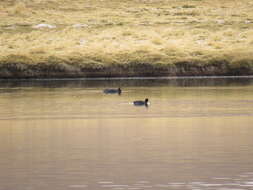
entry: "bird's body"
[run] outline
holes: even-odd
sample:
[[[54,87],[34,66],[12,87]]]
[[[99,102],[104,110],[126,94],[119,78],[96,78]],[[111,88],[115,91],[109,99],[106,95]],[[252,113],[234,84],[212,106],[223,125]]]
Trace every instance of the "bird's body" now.
[[[105,89],[104,92],[106,94],[121,94],[121,89],[119,88],[117,89]]]
[[[134,105],[137,106],[148,106],[148,100],[146,97],[145,101],[139,100],[133,102]]]

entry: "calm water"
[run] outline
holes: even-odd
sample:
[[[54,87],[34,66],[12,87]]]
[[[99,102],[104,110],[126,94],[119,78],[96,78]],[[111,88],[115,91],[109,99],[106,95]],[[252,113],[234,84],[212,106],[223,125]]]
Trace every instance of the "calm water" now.
[[[61,81],[36,81],[10,82],[0,81],[0,190],[56,190],[77,189],[100,190],[139,190],[143,189],[158,190],[168,189],[183,190],[248,190],[253,189],[253,79],[246,78],[240,79],[202,79],[121,80]],[[122,95],[106,95],[101,92],[105,87],[122,87],[123,91]],[[131,101],[147,98],[151,101],[150,107],[133,107]]]

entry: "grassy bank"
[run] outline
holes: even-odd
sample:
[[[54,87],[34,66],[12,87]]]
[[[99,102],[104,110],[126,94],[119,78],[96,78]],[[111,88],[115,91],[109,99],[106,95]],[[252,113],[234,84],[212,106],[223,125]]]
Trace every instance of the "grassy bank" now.
[[[0,5],[0,78],[7,78],[82,77],[105,76],[178,76],[189,75],[193,76],[204,75],[253,75],[253,2],[246,0],[237,1],[233,0],[118,0],[74,0],[1,0]]]

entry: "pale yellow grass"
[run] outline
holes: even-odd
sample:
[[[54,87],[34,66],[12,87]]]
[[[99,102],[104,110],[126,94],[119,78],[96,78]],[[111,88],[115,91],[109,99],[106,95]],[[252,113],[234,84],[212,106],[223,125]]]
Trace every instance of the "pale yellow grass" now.
[[[225,60],[232,64],[239,64],[246,61],[253,65],[253,24],[253,2],[249,0],[236,1],[232,0],[117,0],[78,0],[74,1],[68,0],[1,0],[0,5],[0,62],[6,62],[25,57],[29,58],[29,63],[37,63],[53,57],[68,61],[75,60],[84,60],[84,64],[93,61],[103,64],[126,64],[130,63],[173,64],[182,61],[196,61],[202,63],[207,63],[213,60]],[[56,25],[54,29],[45,28],[37,29],[32,28],[42,23]]]

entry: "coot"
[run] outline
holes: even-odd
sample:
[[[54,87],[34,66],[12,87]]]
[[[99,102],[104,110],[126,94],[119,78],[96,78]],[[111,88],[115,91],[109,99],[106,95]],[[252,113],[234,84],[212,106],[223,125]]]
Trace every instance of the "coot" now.
[[[146,98],[145,101],[139,100],[133,102],[134,105],[137,106],[148,106],[148,98]]]
[[[117,88],[119,89],[105,89],[104,92],[106,94],[114,94],[118,93],[120,95],[122,91],[121,88]]]

